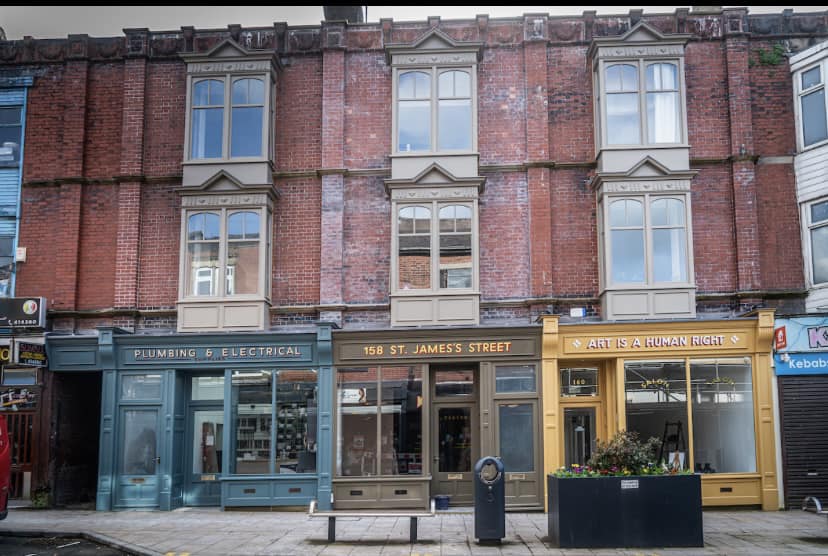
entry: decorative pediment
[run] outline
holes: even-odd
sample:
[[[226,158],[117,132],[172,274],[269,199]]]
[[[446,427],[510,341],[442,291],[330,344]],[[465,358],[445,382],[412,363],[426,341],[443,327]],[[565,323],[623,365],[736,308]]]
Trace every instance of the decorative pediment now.
[[[226,39],[204,53],[185,53],[180,55],[188,64],[188,72],[193,73],[224,71],[266,71],[279,68],[279,62],[273,51],[263,50],[248,50],[232,39]]]
[[[626,172],[599,172],[593,179],[591,185],[600,197],[608,193],[650,193],[683,192],[690,191],[692,179],[697,171],[672,171],[661,163],[649,156],[646,156]]]
[[[630,170],[626,172],[626,176],[631,177],[663,177],[671,175],[672,173],[668,168],[650,156],[646,156],[630,169]]]
[[[418,174],[412,178],[385,179],[386,192],[390,192],[395,189],[423,189],[469,187],[476,189],[476,193],[483,193],[486,178],[479,176],[468,178],[458,178],[438,163],[432,163]]]
[[[588,52],[588,56],[591,60],[596,57],[605,58],[643,56],[647,57],[670,56],[684,56],[684,45],[691,39],[691,34],[665,34],[643,21],[640,21],[624,34],[616,37],[600,37],[593,39]]]
[[[440,63],[460,62],[465,63],[471,63],[482,60],[483,48],[483,43],[474,41],[463,42],[455,40],[437,28],[433,28],[411,43],[400,43],[388,44],[385,49],[388,62],[397,65],[420,63],[425,61],[424,55],[431,56],[433,61]],[[459,58],[453,59],[438,55],[449,54]]]
[[[225,170],[220,170],[198,186],[180,188],[179,191],[186,194],[199,194],[203,195],[208,194],[225,194],[261,192],[274,197],[278,197],[278,192],[273,188],[272,184],[245,184],[240,181],[231,174]]]

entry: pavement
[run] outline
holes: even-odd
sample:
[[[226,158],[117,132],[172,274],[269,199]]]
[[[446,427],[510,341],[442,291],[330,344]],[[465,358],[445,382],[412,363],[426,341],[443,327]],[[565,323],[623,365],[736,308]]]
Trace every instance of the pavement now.
[[[366,556],[383,555],[431,556],[478,555],[596,555],[657,556],[680,555],[775,555],[828,554],[828,518],[799,510],[765,512],[754,510],[704,510],[704,548],[660,549],[557,549],[547,542],[547,515],[541,512],[506,513],[506,536],[499,546],[480,545],[474,538],[474,515],[470,509],[451,510],[419,520],[417,544],[409,544],[409,520],[405,518],[336,518],[336,543],[327,543],[327,519],[309,518],[305,511],[222,511],[217,508],[182,508],[171,512],[149,511],[98,512],[89,510],[44,510],[12,508],[6,520],[0,521],[0,540],[6,535],[59,535],[83,538],[116,548],[128,554],[179,556],[212,555],[281,555]]]

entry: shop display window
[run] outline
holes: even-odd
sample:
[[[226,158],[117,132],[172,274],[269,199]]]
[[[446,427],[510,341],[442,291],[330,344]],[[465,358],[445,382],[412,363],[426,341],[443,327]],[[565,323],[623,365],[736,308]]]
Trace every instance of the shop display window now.
[[[686,369],[684,361],[632,361],[625,364],[625,382],[627,430],[637,432],[643,441],[653,437],[661,441],[658,457],[660,461],[671,463],[677,461],[682,468],[687,468],[689,461],[687,452],[688,446],[688,431]]]
[[[337,371],[337,475],[342,476],[408,475],[421,475],[423,471],[422,454],[422,435],[423,373],[419,368],[408,366],[385,366],[387,367],[342,368]]]
[[[727,473],[756,472],[756,458],[754,426],[753,395],[750,360],[745,358],[728,359],[691,360],[690,365],[692,396],[694,454],[695,470],[702,473],[722,472]]]
[[[256,371],[234,371],[232,375],[232,410],[234,430],[234,453],[232,474],[269,474],[273,468],[276,473],[307,473],[316,471],[317,375],[314,370],[260,370]]]
[[[703,473],[751,473],[756,471],[756,446],[751,362],[749,358],[728,358],[724,359],[689,359],[689,373],[685,361],[629,361],[625,363],[626,416],[627,430],[638,432],[643,440],[656,436],[661,442],[657,458],[662,462]],[[689,452],[691,435],[693,452],[691,458]],[[688,411],[692,411],[692,420],[688,420]]]
[[[534,365],[524,365],[506,366],[500,365],[495,368],[496,380],[496,393],[533,393],[537,391],[536,378],[536,371]]]

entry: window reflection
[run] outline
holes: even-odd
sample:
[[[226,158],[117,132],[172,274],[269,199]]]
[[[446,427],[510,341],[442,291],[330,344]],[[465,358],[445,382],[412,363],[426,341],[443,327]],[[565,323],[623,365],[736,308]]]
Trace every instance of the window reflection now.
[[[266,370],[257,371],[234,371],[231,378],[233,403],[231,410],[235,428],[234,465],[233,473],[238,474],[270,474],[270,461],[272,418],[272,371]]]
[[[389,366],[361,368],[340,368],[337,372],[337,474],[341,476],[403,475],[422,475],[422,370],[408,366]]]

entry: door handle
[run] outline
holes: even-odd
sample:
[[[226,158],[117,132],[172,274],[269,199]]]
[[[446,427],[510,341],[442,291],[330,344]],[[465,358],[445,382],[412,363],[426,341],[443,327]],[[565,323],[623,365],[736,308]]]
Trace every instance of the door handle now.
[[[158,456],[155,458],[156,464],[160,464],[161,460],[160,456]]]

